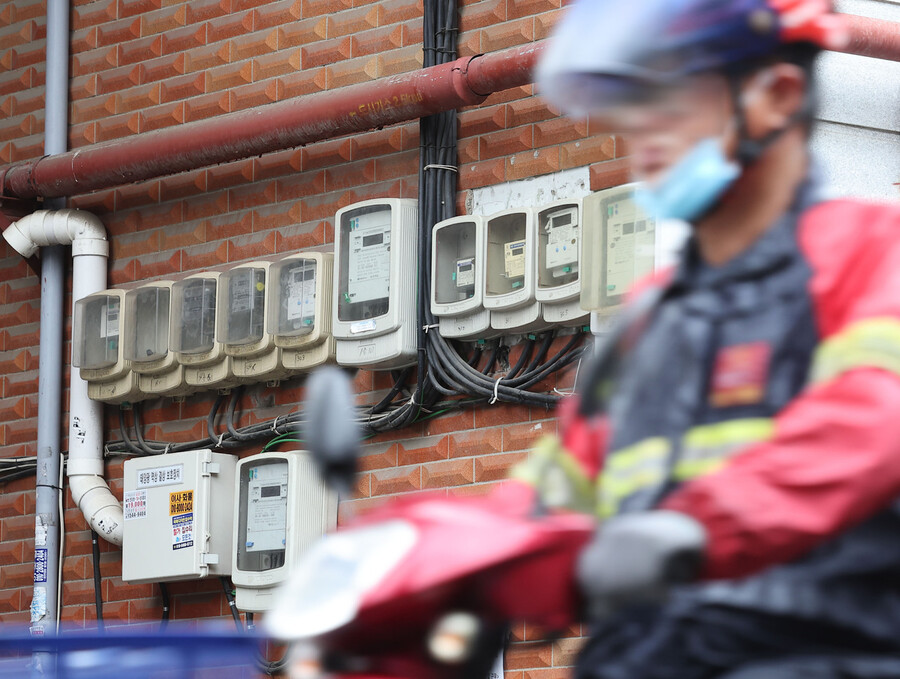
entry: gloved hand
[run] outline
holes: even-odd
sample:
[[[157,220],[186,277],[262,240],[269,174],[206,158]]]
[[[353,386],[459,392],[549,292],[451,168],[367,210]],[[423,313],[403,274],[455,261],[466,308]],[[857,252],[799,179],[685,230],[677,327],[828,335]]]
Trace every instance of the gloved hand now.
[[[690,582],[699,575],[707,540],[705,528],[698,522],[685,514],[666,510],[654,510],[613,517],[602,524],[592,540],[580,555],[577,566],[577,579],[587,604],[587,611],[591,619],[601,619],[611,615],[624,606],[661,600],[672,585]]]

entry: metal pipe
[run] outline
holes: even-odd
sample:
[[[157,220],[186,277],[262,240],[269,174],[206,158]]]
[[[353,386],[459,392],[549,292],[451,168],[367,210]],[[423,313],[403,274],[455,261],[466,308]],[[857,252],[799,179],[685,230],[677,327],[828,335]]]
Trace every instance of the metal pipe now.
[[[0,195],[22,199],[80,194],[299,146],[313,142],[428,116],[442,111],[480,103],[492,92],[532,83],[532,70],[544,43],[538,42],[485,55],[465,58],[410,73],[318,93],[94,145],[52,157],[20,162],[0,169]],[[900,27],[896,22],[850,17],[851,43],[844,51],[900,61],[900,46],[896,37]]]
[[[55,245],[42,251],[41,276],[37,437],[37,459],[35,537],[35,561],[31,610],[31,627],[34,634],[43,635],[55,632],[59,616],[58,608],[60,549],[59,481],[60,477],[60,424],[62,412],[63,332],[65,276],[65,246]],[[47,0],[47,19],[44,152],[47,156],[67,151],[68,110],[69,0]],[[65,200],[57,200],[49,207],[63,207]]]

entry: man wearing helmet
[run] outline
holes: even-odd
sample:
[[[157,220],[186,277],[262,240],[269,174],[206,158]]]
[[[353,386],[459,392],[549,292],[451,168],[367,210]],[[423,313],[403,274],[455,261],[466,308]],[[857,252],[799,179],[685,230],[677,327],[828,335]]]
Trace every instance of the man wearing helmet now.
[[[573,401],[562,409],[563,441],[597,488],[601,528],[581,559],[578,572],[596,627],[579,661],[578,678],[639,679],[900,677],[900,208],[824,197],[807,145],[813,109],[812,62],[818,49],[837,47],[847,38],[826,0],[576,0],[568,10],[538,68],[538,89],[556,105],[627,137],[634,176],[645,183],[636,198],[656,215],[690,221],[693,234],[676,269],[647,283],[634,299],[646,309],[602,422]]]

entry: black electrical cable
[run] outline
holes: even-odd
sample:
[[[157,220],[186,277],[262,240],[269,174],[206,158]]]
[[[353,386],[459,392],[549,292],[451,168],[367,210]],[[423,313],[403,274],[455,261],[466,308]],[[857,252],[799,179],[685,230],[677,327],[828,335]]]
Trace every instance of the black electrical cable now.
[[[223,576],[220,576],[220,580],[227,600],[233,620],[238,631],[244,631],[240,616],[236,607],[234,598],[231,591],[227,578]]]
[[[99,535],[91,529],[92,543],[93,579],[97,627],[99,631],[104,631],[103,612],[103,606],[101,590],[100,553],[99,544]]]
[[[134,430],[140,447],[147,455],[159,454],[165,452],[166,447],[153,445],[146,442],[143,436],[143,403],[136,403],[133,407]]]
[[[163,630],[167,627],[170,616],[170,600],[169,591],[166,583],[160,582],[158,584],[160,591],[162,602],[162,612],[160,629]]]
[[[143,449],[138,447],[132,442],[127,433],[127,427],[125,421],[125,409],[120,407],[118,410],[118,414],[120,435],[129,452],[138,455],[145,455],[146,451]]]

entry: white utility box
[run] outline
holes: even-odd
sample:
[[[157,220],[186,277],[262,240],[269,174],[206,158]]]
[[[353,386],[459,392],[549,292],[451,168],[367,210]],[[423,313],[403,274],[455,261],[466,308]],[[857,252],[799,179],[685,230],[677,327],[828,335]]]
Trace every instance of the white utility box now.
[[[615,314],[633,284],[654,271],[657,260],[657,235],[656,220],[644,214],[634,201],[635,184],[627,184],[591,194],[583,199],[584,227],[581,254],[582,270],[580,300],[581,307],[592,312],[591,326],[595,334],[603,334],[608,331],[611,316]]]
[[[335,217],[335,267],[337,276],[334,287],[333,330],[337,342],[336,355],[338,364],[373,369],[392,369],[416,363],[417,313],[417,262],[418,224],[417,201],[412,199],[377,199],[362,202],[340,209]]]
[[[582,229],[582,199],[569,199],[538,208],[536,216],[537,236],[537,278],[536,299],[541,303],[543,319],[551,325],[580,326],[589,323],[589,313],[580,307],[580,244]]]
[[[534,210],[530,208],[503,211],[486,218],[485,227],[485,285],[483,302],[485,307],[491,311],[491,327],[506,334],[540,330],[548,327],[541,317],[541,306],[535,296],[535,243]]]
[[[269,333],[273,335],[275,344],[282,349],[282,363],[284,368],[292,372],[308,371],[317,366],[334,360],[335,342],[331,331],[332,317],[333,253],[309,252],[292,255],[273,264],[270,270],[271,283],[268,287]]]
[[[74,306],[73,339],[73,365],[80,370],[80,375],[88,384],[88,395],[90,399],[112,403],[135,402],[145,398],[139,387],[138,376],[131,371],[130,363],[124,355],[122,312],[125,292],[121,290],[107,290],[89,295],[76,302]]]
[[[176,356],[177,361],[183,366],[185,383],[194,390],[228,388],[234,384],[231,357],[225,354],[224,345],[216,339],[216,305],[219,275],[218,271],[191,275],[174,283],[172,290],[172,325],[170,335],[170,345]]]
[[[495,334],[490,327],[491,312],[483,306],[484,282],[484,219],[479,216],[459,216],[434,224],[432,242],[431,303],[432,314],[439,319],[439,331],[443,337],[466,339],[484,339]]]
[[[204,450],[128,459],[124,465],[122,580],[133,583],[189,580],[230,574],[233,533],[233,509],[236,457]]]
[[[125,358],[130,362],[132,371],[138,374],[140,389],[148,396],[177,396],[190,392],[185,387],[183,368],[177,363],[174,351],[170,350],[169,341],[171,318],[170,314],[172,281],[156,281],[125,292],[124,308],[125,336]]]
[[[257,612],[270,610],[275,587],[285,580],[306,548],[325,533],[336,526],[338,496],[328,490],[318,473],[313,459],[306,452],[294,451],[261,454],[245,458],[238,462],[234,493],[234,548],[231,572],[236,591],[236,605],[239,610]]]
[[[233,358],[232,367],[235,378],[241,382],[262,382],[278,380],[288,375],[282,365],[280,348],[275,345],[274,338],[267,330],[268,311],[266,301],[271,261],[258,261],[238,265],[220,276],[217,306],[217,339],[225,346],[225,353]]]

